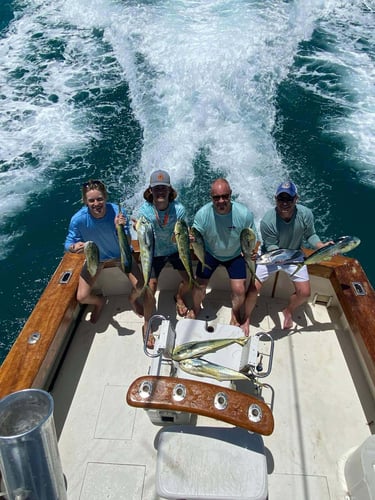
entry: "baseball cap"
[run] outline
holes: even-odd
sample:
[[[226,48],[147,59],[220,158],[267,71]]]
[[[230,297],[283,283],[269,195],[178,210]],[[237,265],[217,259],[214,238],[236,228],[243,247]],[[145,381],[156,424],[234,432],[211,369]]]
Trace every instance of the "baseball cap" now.
[[[286,181],[286,182],[281,183],[278,187],[276,191],[275,196],[277,196],[282,193],[286,193],[292,197],[294,198],[297,194],[297,189],[295,184],[294,183],[290,181]]]
[[[152,188],[159,185],[168,186],[170,186],[170,178],[169,174],[165,171],[161,170],[157,170],[152,173],[150,179],[150,187]]]

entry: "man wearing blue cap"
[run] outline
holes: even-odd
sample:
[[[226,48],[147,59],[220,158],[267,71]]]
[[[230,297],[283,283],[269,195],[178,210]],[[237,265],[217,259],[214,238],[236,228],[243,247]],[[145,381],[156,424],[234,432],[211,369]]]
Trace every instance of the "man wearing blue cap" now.
[[[264,251],[268,252],[279,249],[299,250],[306,242],[316,250],[333,242],[322,243],[315,231],[313,214],[311,210],[303,205],[297,204],[298,198],[297,188],[293,182],[287,181],[279,185],[275,194],[276,207],[266,212],[260,223],[260,228]],[[283,310],[284,320],[283,329],[291,329],[293,325],[292,315],[296,308],[306,302],[310,295],[310,282],[307,267],[303,266],[299,271],[294,274],[297,266],[285,264],[281,265],[257,265],[256,274],[259,279],[255,283],[258,293],[262,286],[262,284],[270,276],[281,269],[288,274],[293,283],[295,291],[291,296],[287,307]],[[257,295],[248,293],[246,301],[246,313],[249,317],[255,305]]]

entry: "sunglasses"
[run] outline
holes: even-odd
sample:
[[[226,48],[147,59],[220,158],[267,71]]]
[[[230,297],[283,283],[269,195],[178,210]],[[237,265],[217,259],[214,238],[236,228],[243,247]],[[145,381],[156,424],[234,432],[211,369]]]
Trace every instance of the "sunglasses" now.
[[[90,180],[82,184],[82,188],[84,188],[86,189],[90,187],[90,188],[94,186],[98,186],[103,187],[103,183],[99,180]]]
[[[276,198],[278,202],[292,202],[294,201],[294,197],[288,196],[279,196]]]
[[[229,194],[224,194],[220,195],[213,195],[211,196],[214,202],[215,201],[220,201],[220,199],[223,199],[224,201],[228,201],[231,195]]]

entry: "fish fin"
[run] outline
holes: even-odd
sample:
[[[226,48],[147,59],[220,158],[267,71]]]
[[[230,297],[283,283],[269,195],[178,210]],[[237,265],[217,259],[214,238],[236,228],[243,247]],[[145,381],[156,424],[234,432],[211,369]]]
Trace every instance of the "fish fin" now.
[[[291,277],[293,276],[303,267],[304,263],[302,264],[298,264],[296,268],[290,276]]]

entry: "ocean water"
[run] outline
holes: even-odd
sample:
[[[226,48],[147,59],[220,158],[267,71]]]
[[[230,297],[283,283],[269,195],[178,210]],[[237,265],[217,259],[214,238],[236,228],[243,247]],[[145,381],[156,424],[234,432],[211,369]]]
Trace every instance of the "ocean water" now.
[[[167,168],[191,219],[198,208],[208,199],[209,185],[219,175],[227,176],[237,199],[252,208],[257,222],[272,203],[274,187],[288,177],[299,186],[300,201],[314,210],[317,230],[323,240],[350,234],[358,236],[363,243],[351,254],[360,260],[372,283],[375,283],[374,234],[371,222],[375,190],[375,0],[86,0],[4,0],[0,5],[0,294],[1,298],[0,333],[0,362],[4,358],[60,260],[69,219],[80,206],[80,184],[89,178],[100,178],[107,184],[112,201],[120,200],[131,214],[140,203],[152,169]]]

